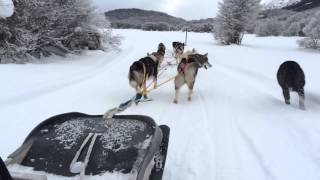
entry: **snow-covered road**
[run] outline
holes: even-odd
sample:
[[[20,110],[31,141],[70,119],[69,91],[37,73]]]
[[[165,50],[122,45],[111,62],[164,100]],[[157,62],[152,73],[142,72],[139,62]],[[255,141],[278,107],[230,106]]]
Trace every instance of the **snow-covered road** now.
[[[179,105],[173,104],[174,90],[173,83],[169,83],[148,95],[155,100],[131,108],[123,114],[140,114],[152,116],[159,124],[168,124],[171,128],[171,133],[168,156],[164,178],[166,180],[295,180],[320,180],[320,86],[319,81],[320,53],[298,49],[295,43],[297,38],[272,37],[268,38],[258,38],[246,35],[243,46],[220,46],[215,43],[211,34],[190,33],[187,50],[194,48],[202,53],[208,53],[213,68],[207,70],[201,69],[198,74],[193,101],[187,102],[187,88],[182,89]],[[126,100],[134,94],[134,90],[128,85],[127,73],[131,63],[157,48],[158,43],[163,42],[171,52],[171,41],[184,40],[184,32],[146,32],[134,30],[118,30],[114,31],[124,37],[122,51],[109,53],[99,52],[88,52],[83,56],[69,58],[44,64],[0,65],[0,80],[2,84],[0,96],[0,155],[4,158],[17,148],[31,129],[44,119],[57,114],[73,111],[79,111],[90,114],[100,114]],[[297,96],[292,93],[292,105],[288,106],[284,104],[281,90],[276,81],[276,71],[282,62],[289,59],[298,61],[306,73],[306,111],[299,110]],[[171,67],[162,76],[160,81],[175,74],[175,67]]]

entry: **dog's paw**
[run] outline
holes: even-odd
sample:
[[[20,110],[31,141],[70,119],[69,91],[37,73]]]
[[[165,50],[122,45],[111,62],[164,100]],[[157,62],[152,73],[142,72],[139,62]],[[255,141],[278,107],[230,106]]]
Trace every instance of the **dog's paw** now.
[[[300,110],[305,111],[306,109],[304,105],[300,105],[299,108]]]
[[[158,85],[156,84],[152,87],[155,89],[159,88],[158,87]]]
[[[191,97],[188,97],[188,100],[189,102],[193,100],[192,99]]]
[[[178,104],[178,101],[176,100],[173,101],[174,104]]]

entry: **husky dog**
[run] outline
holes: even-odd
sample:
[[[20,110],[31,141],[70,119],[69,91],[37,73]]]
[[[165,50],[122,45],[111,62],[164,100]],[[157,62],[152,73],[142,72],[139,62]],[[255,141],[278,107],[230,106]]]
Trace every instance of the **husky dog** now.
[[[185,84],[187,84],[189,91],[188,96],[188,100],[191,101],[191,97],[193,92],[193,89],[196,78],[198,71],[198,69],[203,67],[206,69],[212,67],[208,60],[208,54],[203,55],[199,54],[194,54],[190,55],[186,58],[182,59],[178,66],[178,74],[175,78],[175,92],[176,90],[175,96],[174,103],[178,104],[179,89]]]
[[[178,59],[183,53],[184,51],[185,44],[180,42],[174,42],[172,43],[173,49],[173,54],[175,58],[177,60],[177,64],[178,62],[179,64]]]
[[[158,46],[158,48],[157,52],[154,52],[150,54],[151,53],[147,53],[147,57],[148,56],[152,55],[160,58],[158,66],[159,68],[162,62],[163,62],[166,51],[166,48],[164,44],[162,43],[161,42]]]
[[[162,43],[161,42],[158,46],[158,48],[157,53],[162,56],[162,58],[159,63],[159,65],[163,62],[166,51],[166,48],[164,44]]]
[[[130,67],[129,74],[128,76],[130,85],[134,88],[138,94],[142,94],[145,98],[147,98],[147,94],[146,83],[147,80],[152,79],[154,80],[154,86],[156,89],[157,85],[157,81],[159,62],[160,64],[161,59],[163,59],[163,55],[162,54],[157,52],[154,52],[150,54],[148,52],[148,56],[140,59],[140,60],[134,62]]]
[[[302,69],[299,65],[299,64],[294,61],[287,61],[282,64],[281,64],[277,73],[277,78],[278,82],[282,89],[284,98],[286,104],[290,104],[290,90],[293,91],[297,92],[299,96],[299,105],[300,109],[304,110],[305,108],[304,102],[305,100],[304,88],[305,84],[305,75]]]

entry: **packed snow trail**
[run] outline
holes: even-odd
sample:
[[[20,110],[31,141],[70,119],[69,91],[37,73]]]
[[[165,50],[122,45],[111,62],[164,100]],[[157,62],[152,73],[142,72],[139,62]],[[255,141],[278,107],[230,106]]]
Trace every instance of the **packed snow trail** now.
[[[246,35],[242,46],[220,46],[214,42],[211,34],[190,33],[187,50],[194,48],[201,53],[209,53],[209,60],[213,66],[210,70],[200,69],[196,83],[192,102],[187,102],[187,88],[182,88],[178,106],[173,104],[174,92],[173,81],[148,94],[154,101],[140,104],[127,110],[122,114],[140,114],[152,116],[158,124],[168,124],[171,129],[170,142],[164,179],[171,180],[181,179],[186,180],[202,179],[223,180],[320,180],[320,86],[318,82],[320,62],[318,52],[308,51],[297,48],[295,42],[298,38],[258,38]],[[159,42],[163,42],[171,52],[171,41],[183,41],[185,33],[179,32],[148,32],[133,30],[116,30],[124,39],[121,52],[88,52],[83,56],[64,59],[43,64],[13,65],[0,65],[0,81],[4,84],[0,96],[0,119],[1,131],[4,136],[0,136],[0,155],[4,158],[18,147],[33,127],[48,117],[65,112],[78,111],[90,114],[101,114],[127,100],[135,93],[128,83],[127,75],[130,64],[156,49]],[[281,90],[276,80],[277,69],[282,62],[289,59],[298,61],[306,73],[306,111],[299,110],[297,96],[292,94],[292,105],[288,106],[284,104]],[[176,73],[176,67],[169,67],[160,79],[160,82]]]

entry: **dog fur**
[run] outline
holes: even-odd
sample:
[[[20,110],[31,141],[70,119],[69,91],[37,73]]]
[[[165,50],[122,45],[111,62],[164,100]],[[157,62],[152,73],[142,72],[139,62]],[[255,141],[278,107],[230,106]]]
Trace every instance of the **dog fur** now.
[[[179,57],[181,57],[181,56],[184,52],[184,50],[185,44],[180,42],[174,42],[172,43],[173,51],[173,55],[177,62],[178,65],[179,61]]]
[[[195,54],[199,54],[198,53],[194,48],[190,51],[190,50],[183,53],[181,55],[179,54],[177,58],[178,62],[179,63],[180,63],[182,59],[188,59],[188,56]]]
[[[305,85],[305,75],[302,69],[298,63],[294,61],[287,61],[282,64],[281,64],[277,73],[277,78],[278,82],[282,89],[284,98],[286,104],[290,104],[290,90],[291,90],[298,93],[299,97],[299,108],[303,110],[305,109],[304,101],[305,101],[304,87]]]
[[[163,62],[166,51],[166,48],[164,44],[162,43],[161,42],[158,46],[158,48],[157,53],[163,57],[161,59],[159,65],[163,63],[161,62]]]
[[[175,78],[174,82],[175,86],[175,96],[174,103],[178,103],[179,92],[182,86],[185,84],[187,85],[189,90],[188,95],[188,101],[191,101],[192,97],[193,91],[194,86],[198,71],[198,69],[203,67],[207,69],[208,67],[212,67],[208,60],[208,54],[203,55],[199,54],[193,54],[191,55],[190,55],[186,58],[182,59],[178,66],[178,74]]]

